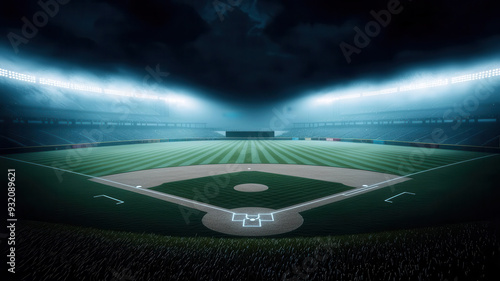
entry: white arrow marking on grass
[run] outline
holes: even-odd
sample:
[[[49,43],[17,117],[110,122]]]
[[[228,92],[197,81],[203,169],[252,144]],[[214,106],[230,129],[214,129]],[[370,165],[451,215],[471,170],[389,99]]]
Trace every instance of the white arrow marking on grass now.
[[[415,193],[407,192],[403,192],[401,193],[396,195],[392,197],[388,198],[385,200],[384,201],[389,203],[393,203],[394,202],[390,201],[389,200],[404,194],[416,195]]]

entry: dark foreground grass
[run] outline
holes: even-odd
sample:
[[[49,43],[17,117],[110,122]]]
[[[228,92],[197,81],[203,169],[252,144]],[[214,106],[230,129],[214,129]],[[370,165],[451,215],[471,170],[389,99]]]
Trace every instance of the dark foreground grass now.
[[[352,189],[352,188],[339,183],[335,183],[318,180],[254,171],[242,171],[244,172],[233,173],[167,183],[150,189],[166,193],[211,204],[220,207],[229,209],[245,207],[261,207],[274,209],[278,209],[320,198]],[[247,183],[254,183],[266,185],[269,189],[262,192],[243,192],[235,190],[234,186]]]
[[[29,221],[19,223],[17,254],[17,276],[21,280],[498,280],[499,274],[497,269],[500,264],[499,222],[478,222],[368,234],[332,237],[264,239],[232,238],[185,238],[111,231]]]

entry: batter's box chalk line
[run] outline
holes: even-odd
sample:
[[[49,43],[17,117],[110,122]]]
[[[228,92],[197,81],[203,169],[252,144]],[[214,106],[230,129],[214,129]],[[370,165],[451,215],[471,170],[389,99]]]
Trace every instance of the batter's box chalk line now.
[[[260,227],[262,226],[262,222],[269,222],[274,221],[274,215],[271,213],[261,213],[254,215],[252,215],[244,213],[233,213],[232,217],[232,221],[241,222],[243,227]]]

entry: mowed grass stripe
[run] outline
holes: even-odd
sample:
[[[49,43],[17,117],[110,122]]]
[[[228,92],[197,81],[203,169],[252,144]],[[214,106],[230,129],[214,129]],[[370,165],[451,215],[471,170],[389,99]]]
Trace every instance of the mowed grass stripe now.
[[[213,164],[219,163],[219,162],[232,148],[232,146],[228,146],[228,143],[221,142],[221,147],[215,150],[213,150],[213,154],[208,158],[199,163],[200,165]]]
[[[272,148],[271,143],[273,141],[266,141],[265,145],[266,147],[266,151],[268,151],[269,155],[270,155],[279,162],[276,163],[287,164],[295,164],[292,160],[285,158],[287,157],[279,154],[281,153],[278,153]]]
[[[309,159],[313,165],[328,166],[342,166],[339,159],[333,159],[329,157],[324,156],[325,151],[320,149],[311,150],[312,145],[304,146],[296,142],[296,144],[292,147],[288,147],[283,142],[283,146],[290,150],[293,150],[294,154],[300,153],[303,158]],[[343,163],[346,164],[348,163]]]
[[[234,148],[235,150],[235,143],[232,141],[225,141],[223,147],[220,151],[216,153],[210,158],[206,160],[202,163],[200,164],[225,164],[221,161],[231,153]],[[211,160],[210,161],[210,162],[207,161]]]
[[[396,171],[400,161],[394,160],[395,156],[391,157],[387,156],[386,153],[369,153],[357,151],[349,148],[347,152],[346,149],[339,149],[337,146],[334,151],[336,156],[340,157],[344,160],[343,166],[347,160],[347,162],[353,164],[358,168],[377,171]],[[320,149],[319,151],[316,147],[311,147],[307,149],[331,155],[332,151]]]
[[[194,154],[188,161],[183,162],[180,166],[186,166],[200,163],[204,160],[213,156],[215,152],[216,151],[224,146],[224,143],[220,142],[222,143],[215,143],[210,147],[208,147],[204,153],[199,153],[195,156]]]
[[[241,149],[242,143],[242,141],[237,141],[232,144],[232,148],[230,152],[223,158],[219,161],[219,164],[234,163],[232,159],[235,157],[236,153],[238,153],[239,149]],[[228,144],[231,145],[231,143]]]
[[[262,157],[264,157],[260,159],[265,159],[265,162],[268,163],[274,164],[279,163],[269,152],[267,149],[267,143],[266,145],[265,141],[258,141],[257,144],[258,151],[260,152]]]
[[[251,163],[262,163],[257,150],[257,146],[256,141],[251,141]]]
[[[372,149],[371,151],[365,148],[363,151],[358,151],[353,153],[362,153],[361,156],[366,155],[368,158],[375,157],[384,161],[385,162],[391,162],[394,164],[400,165],[402,161],[410,161],[414,164],[422,159],[424,161],[418,165],[420,165],[419,169],[428,169],[434,167],[441,166],[445,164],[456,162],[469,158],[462,158],[458,160],[454,159],[447,159],[442,157],[438,151],[424,148],[411,148],[403,152],[395,153],[388,147],[382,147],[377,151]]]
[[[250,141],[243,141],[243,147],[239,150],[239,154],[237,158],[236,163],[245,163],[247,150],[249,142]]]
[[[373,165],[378,166],[376,165],[385,166],[387,170],[387,164],[391,164],[391,165],[393,172],[400,172],[400,168],[404,160],[409,158],[403,154],[395,155],[392,157],[386,155],[390,149],[383,147],[378,149],[375,153],[359,153],[354,152],[353,154],[357,154],[359,158]],[[449,164],[450,162],[437,161],[432,159],[426,159],[429,161],[419,163],[416,169],[420,170],[424,170],[435,167],[441,166],[445,164]],[[415,165],[418,163],[412,163]]]
[[[240,158],[241,154],[241,152],[245,144],[245,141],[242,140],[236,150],[231,157],[229,161],[229,163],[237,163],[238,158]]]
[[[203,150],[199,149],[198,150],[195,146],[191,146],[181,151],[175,150],[165,150],[149,159],[142,160],[149,164],[147,164],[148,168],[160,168],[174,166],[185,159],[190,159],[193,155],[197,155],[203,152]]]
[[[162,150],[161,152],[155,151],[156,154],[148,155],[144,155],[136,159],[141,159],[138,161],[128,161],[128,164],[124,165],[123,167],[119,167],[120,170],[125,171],[131,171],[149,169],[166,167],[170,165],[168,164],[174,160],[172,159],[178,159],[179,155],[179,151],[174,150],[170,149],[171,150]],[[186,155],[191,153],[194,146],[189,146],[182,150],[186,153],[180,155]],[[118,170],[111,169],[110,171],[107,171],[107,173],[112,174],[116,173]]]
[[[432,163],[429,167],[433,167],[432,165],[440,166],[444,164],[457,162],[473,158],[478,156],[478,152],[464,152],[457,155],[454,150],[425,148],[421,147],[410,147],[387,145],[381,145],[376,149],[370,144],[362,144],[342,142],[334,144],[347,145],[351,148],[357,146],[353,153],[364,153],[372,155],[377,155],[384,154],[381,156],[390,156],[390,158],[401,157],[399,158],[408,159],[412,156],[423,156],[428,161]],[[324,145],[330,145],[333,143],[321,143]]]
[[[211,144],[207,147],[204,146],[206,145],[200,145],[191,147],[184,151],[180,154],[171,153],[172,155],[164,159],[163,162],[157,163],[153,163],[156,165],[161,168],[162,167],[172,167],[176,166],[176,162],[178,162],[177,160],[182,159],[180,160],[188,159],[194,155],[199,155],[200,153],[204,153],[205,150],[211,151],[215,146],[218,150],[219,145],[220,146],[219,142],[206,142],[207,144]]]
[[[321,159],[324,159],[328,161],[332,161],[339,164],[334,165],[338,167],[343,167],[356,169],[369,170],[375,170],[377,171],[376,167],[372,167],[368,166],[361,160],[355,160],[352,156],[345,152],[340,150],[334,150],[320,149],[313,147],[308,147],[306,153],[313,155]]]
[[[418,170],[424,170],[445,165],[448,164],[474,158],[478,156],[478,153],[458,153],[461,155],[458,157],[448,157],[451,155],[449,150],[439,149],[430,149],[409,147],[404,150],[398,147],[390,146],[379,148],[384,154],[388,151],[393,150],[397,148],[399,155],[395,156],[393,160],[397,160],[398,166],[405,165],[411,165],[415,171]]]
[[[344,159],[342,165],[347,165],[354,168],[360,169],[377,171],[390,172],[394,173],[398,172],[401,162],[396,159],[392,158],[392,159],[385,156],[385,151],[387,148],[381,146],[382,151],[368,155],[367,153],[357,152],[351,146],[357,144],[353,144],[349,146],[348,144],[349,148],[339,149],[334,150],[334,156]],[[332,151],[324,150],[318,150],[314,147],[309,147],[308,149],[312,150],[329,155],[332,155]],[[422,170],[442,165],[444,163],[437,163],[437,165],[433,165],[418,167]],[[380,168],[382,167],[386,170]]]
[[[13,155],[12,158],[70,170],[86,174],[98,176],[114,173],[171,166],[192,164],[231,163],[268,163],[301,164],[334,166],[395,173],[408,172],[414,172],[474,158],[486,154],[482,153],[412,147],[384,146],[380,145],[337,142],[273,141],[204,141],[140,144],[105,147],[94,147],[81,149],[52,151]]]
[[[85,156],[91,154],[95,154],[94,150],[98,151],[98,148],[94,147],[92,148],[74,149],[51,151],[37,152],[33,153],[29,153],[15,154],[10,156],[10,157],[21,160],[46,165],[49,163],[58,161],[59,162],[65,161],[66,158],[77,155],[80,157]]]
[[[108,161],[102,161],[98,164],[92,165],[84,172],[88,174],[111,174],[115,173],[119,170],[124,171],[132,171],[156,167],[158,163],[166,160],[167,159],[178,159],[180,155],[188,155],[192,148],[192,146],[188,147],[184,147],[179,154],[171,153],[172,149],[170,148],[166,150],[161,148],[157,148],[147,153],[130,154],[125,151],[119,154],[125,154],[125,157],[110,157]],[[121,167],[126,167],[126,169]]]
[[[354,149],[348,150],[348,154],[345,150],[335,150],[336,156],[341,157],[347,161],[352,165],[356,165],[356,167],[361,169],[368,170],[384,172],[389,172],[393,173],[396,172],[400,162],[394,159],[394,157],[389,157],[383,153],[376,153],[368,154],[370,153],[355,151]]]
[[[59,156],[63,156],[50,162],[46,161],[38,161],[34,160],[30,161],[36,163],[59,168],[66,169],[83,173],[90,174],[89,168],[94,166],[98,166],[102,169],[107,169],[109,164],[116,161],[116,155],[123,155],[123,153],[115,153],[106,157],[102,157],[102,159],[94,160],[95,156],[101,154],[97,151],[92,151],[90,154],[86,155],[79,156],[77,150],[66,150],[71,154],[61,155]],[[130,157],[130,155],[122,157],[123,161],[127,161]],[[154,153],[150,149],[148,153]]]
[[[245,155],[244,163],[252,163],[252,151],[253,141],[248,141],[248,145],[246,150]]]
[[[260,141],[256,141],[255,144],[255,148],[258,154],[259,158],[262,164],[263,163],[270,163],[270,162],[265,156],[263,150],[260,145]]]
[[[391,147],[384,147],[379,149],[376,153],[371,152],[369,153],[364,153],[367,157],[365,158],[369,161],[372,157],[376,157],[381,160],[385,162],[392,162],[395,166],[399,167],[407,165],[411,165],[414,170],[424,170],[468,159],[471,157],[464,157],[456,158],[452,159],[448,157],[444,157],[440,154],[442,150],[426,150],[422,148],[410,148],[406,151],[390,158],[385,155],[389,153]]]
[[[182,157],[174,159],[170,162],[170,166],[175,167],[175,166],[179,166],[187,160],[191,158],[191,157],[195,157],[202,154],[207,153],[207,149],[210,154],[211,150],[204,146],[200,146],[200,148],[194,149],[190,151],[189,151]]]
[[[308,148],[303,148],[299,146],[295,147],[294,146],[294,151],[301,153],[305,156],[303,157],[311,158],[317,161],[319,165],[323,164],[323,166],[343,167],[348,164],[350,164],[346,162],[344,163],[338,159],[331,159],[331,158],[324,155],[326,153],[322,152],[318,152],[312,151]]]
[[[366,170],[372,170],[376,168],[376,167],[367,166],[366,163],[361,160],[357,161],[353,156],[338,150],[333,151],[329,150],[319,149],[311,147],[312,148],[307,148],[307,153],[321,159],[332,161],[337,164],[333,166],[342,167]]]
[[[293,160],[294,161],[298,164],[311,165],[324,165],[326,164],[320,162],[313,158],[311,158],[301,153],[300,155],[295,152],[294,152],[296,147],[288,146],[283,143],[279,142],[275,142],[274,144],[273,142],[273,147],[278,151],[284,155],[287,155],[288,158]]]
[[[337,158],[338,160],[342,162],[341,167],[346,165],[358,169],[375,171],[388,172],[395,172],[398,162],[389,159],[385,157],[381,157],[380,155],[369,155],[361,153],[352,152],[351,150],[347,151],[338,149],[334,151],[334,154],[327,150],[316,150],[314,147],[309,149],[321,154],[330,155]]]
[[[154,159],[164,154],[163,150],[157,148],[146,153],[141,151],[139,152],[118,152],[119,154],[124,156],[115,155],[112,157],[108,157],[107,160],[96,160],[91,162],[83,172],[89,174],[103,173],[112,174],[119,170],[127,171],[127,169],[137,170],[144,165],[150,163]]]
[[[132,159],[137,159],[137,157],[142,157],[146,154],[153,154],[158,153],[159,148],[157,145],[149,144],[142,144],[140,145],[91,148],[90,153],[85,154],[78,149],[74,150],[57,151],[58,158],[54,158],[51,162],[47,161],[38,161],[32,158],[30,162],[33,162],[50,166],[56,166],[59,168],[68,168],[68,169],[84,173],[91,173],[95,171],[91,168],[97,168],[96,170],[105,168],[109,161],[119,161],[128,162]],[[79,159],[82,165],[76,164],[75,160]],[[100,153],[102,152],[108,152],[106,153]]]
[[[164,167],[175,160],[179,160],[179,156],[181,159],[190,157],[193,152],[193,148],[197,148],[197,146],[193,145],[186,147],[181,151],[177,151],[171,147],[169,149],[169,144],[165,144],[167,149],[155,150],[152,155],[141,155],[135,158],[129,158],[127,162],[127,166],[132,167],[128,171],[135,170],[148,169],[160,167]],[[198,151],[205,151],[199,145],[198,147]],[[177,149],[180,146],[174,145]],[[117,163],[118,167],[121,163]]]

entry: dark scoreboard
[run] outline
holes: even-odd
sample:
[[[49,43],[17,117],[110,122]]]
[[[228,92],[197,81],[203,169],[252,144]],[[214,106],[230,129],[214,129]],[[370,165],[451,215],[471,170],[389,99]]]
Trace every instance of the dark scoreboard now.
[[[241,138],[247,138],[245,137],[252,138],[271,138],[275,136],[275,135],[274,131],[226,131],[226,137]]]

